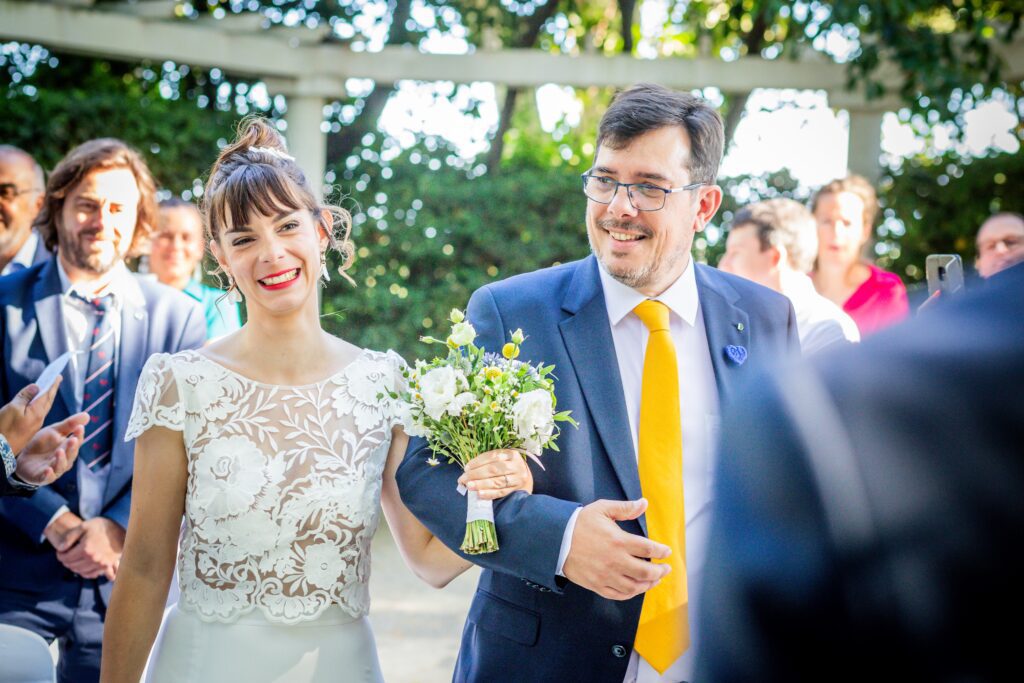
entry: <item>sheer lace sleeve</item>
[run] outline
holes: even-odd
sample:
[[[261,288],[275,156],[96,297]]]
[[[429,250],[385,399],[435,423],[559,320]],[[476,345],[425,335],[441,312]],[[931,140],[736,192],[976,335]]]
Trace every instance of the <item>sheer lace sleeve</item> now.
[[[173,368],[173,357],[169,354],[155,354],[149,358],[143,369],[138,383],[132,411],[124,441],[130,441],[154,426],[164,427],[175,431],[184,431],[184,412]]]

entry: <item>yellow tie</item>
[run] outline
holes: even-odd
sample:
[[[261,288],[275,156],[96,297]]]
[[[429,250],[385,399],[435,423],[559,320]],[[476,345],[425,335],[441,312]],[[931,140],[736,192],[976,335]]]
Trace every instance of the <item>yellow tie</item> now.
[[[685,519],[682,471],[682,444],[678,371],[675,349],[669,328],[669,309],[661,302],[646,300],[633,310],[650,332],[643,368],[639,429],[639,474],[642,492],[649,502],[646,517],[649,538],[672,547],[669,559],[653,561],[670,564],[672,570],[659,584],[645,594],[635,645],[636,651],[661,674],[688,649],[690,642],[688,618],[688,587],[686,571]]]

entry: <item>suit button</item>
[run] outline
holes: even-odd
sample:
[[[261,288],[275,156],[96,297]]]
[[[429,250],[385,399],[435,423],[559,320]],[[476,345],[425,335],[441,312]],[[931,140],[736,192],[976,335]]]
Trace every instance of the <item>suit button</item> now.
[[[617,658],[624,658],[627,654],[627,649],[622,645],[617,644],[612,647],[612,654]]]

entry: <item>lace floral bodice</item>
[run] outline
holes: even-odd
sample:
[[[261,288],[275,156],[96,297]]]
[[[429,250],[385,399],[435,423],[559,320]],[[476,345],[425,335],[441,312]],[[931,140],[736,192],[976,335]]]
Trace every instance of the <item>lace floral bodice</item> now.
[[[378,522],[382,475],[396,419],[394,405],[386,393],[400,387],[402,360],[395,354],[364,351],[342,371],[316,384],[297,387],[267,385],[247,379],[193,350],[170,355],[158,353],[148,360],[141,375],[126,439],[133,439],[155,425],[182,432],[188,468],[184,531],[179,556],[180,605],[209,621],[230,621],[257,608],[271,621],[290,623],[313,619],[334,603],[356,618],[367,614],[371,540]],[[161,453],[141,452],[138,457],[161,457]]]

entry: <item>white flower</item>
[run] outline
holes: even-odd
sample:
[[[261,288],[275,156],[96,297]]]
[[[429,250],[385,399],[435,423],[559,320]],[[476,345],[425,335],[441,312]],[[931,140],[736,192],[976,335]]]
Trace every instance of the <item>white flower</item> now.
[[[439,420],[443,415],[457,395],[461,387],[466,386],[466,380],[462,372],[448,366],[441,366],[430,370],[421,377],[419,383],[419,389],[424,405],[424,412],[435,420]]]
[[[474,403],[476,399],[476,395],[468,391],[457,394],[447,408],[448,415],[457,416],[461,415],[464,408]]]
[[[269,485],[277,485],[283,474],[283,463],[278,459],[271,463],[256,444],[241,435],[213,440],[201,452],[196,463],[195,503],[210,517],[217,519],[239,514],[250,509],[256,501],[256,497]]]
[[[548,391],[541,389],[537,389],[520,395],[512,409],[513,421],[517,435],[525,441],[524,449],[539,455],[540,446],[551,438],[554,427],[552,397]]]
[[[412,405],[403,401],[398,403],[396,410],[396,418],[402,425],[407,435],[411,437],[427,437],[430,433],[414,415]]]
[[[304,578],[310,583],[318,588],[325,589],[331,588],[339,579],[345,567],[340,550],[336,545],[329,543],[317,543],[306,547],[303,569]]]
[[[541,455],[542,448],[543,444],[540,439],[528,438],[523,440],[522,449],[537,456]],[[548,441],[544,438],[544,442]],[[549,433],[548,437],[550,437]]]
[[[473,342],[476,337],[476,331],[470,323],[466,322],[457,322],[453,326],[448,340],[457,346],[464,346]]]

